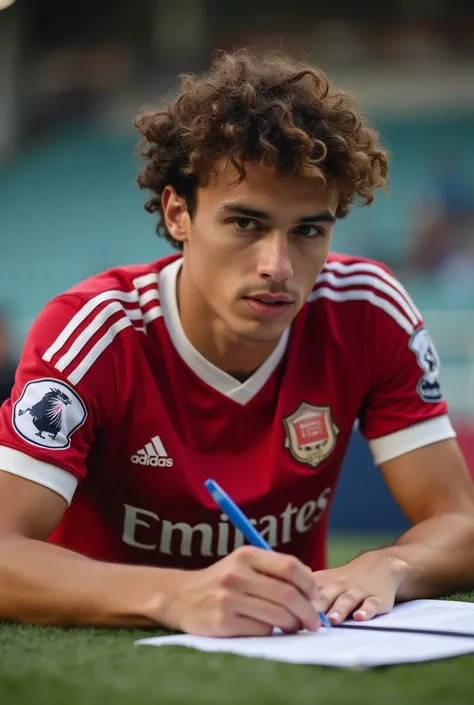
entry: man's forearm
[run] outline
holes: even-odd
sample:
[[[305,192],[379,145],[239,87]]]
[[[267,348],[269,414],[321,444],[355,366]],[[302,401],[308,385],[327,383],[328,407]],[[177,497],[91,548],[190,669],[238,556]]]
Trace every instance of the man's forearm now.
[[[381,550],[380,553],[402,559],[409,565],[409,570],[397,593],[397,600],[407,600],[439,596],[457,590],[472,588],[474,584],[474,517],[454,513],[434,516],[416,525],[402,535],[395,545]]]
[[[148,567],[123,565],[96,561],[57,546],[17,536],[3,538],[0,544],[0,619],[48,625],[57,624],[78,624],[100,626],[145,626],[163,622],[168,596],[172,594],[179,578],[178,571]]]

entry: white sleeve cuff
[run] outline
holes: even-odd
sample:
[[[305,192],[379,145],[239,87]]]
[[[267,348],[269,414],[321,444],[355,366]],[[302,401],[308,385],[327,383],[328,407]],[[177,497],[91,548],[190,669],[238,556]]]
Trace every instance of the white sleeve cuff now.
[[[0,446],[0,470],[8,472],[49,488],[65,499],[69,506],[73,497],[79,481],[69,472],[58,467],[38,460],[24,453],[6,446]]]
[[[455,438],[456,434],[448,416],[444,415],[413,425],[409,427],[385,436],[378,438],[369,441],[369,447],[372,453],[375,464],[379,465],[404,454],[433,443],[448,439]]]

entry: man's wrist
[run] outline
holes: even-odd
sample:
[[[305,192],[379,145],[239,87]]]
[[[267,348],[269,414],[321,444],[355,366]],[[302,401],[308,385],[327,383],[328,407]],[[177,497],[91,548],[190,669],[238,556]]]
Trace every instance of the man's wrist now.
[[[180,617],[179,610],[176,610],[177,598],[185,582],[188,571],[164,568],[151,568],[152,573],[148,576],[148,588],[139,608],[141,614],[152,622],[171,629],[180,629]]]
[[[173,618],[171,607],[179,590],[179,586],[183,584],[186,572],[172,569],[143,566],[123,565],[117,564],[113,566],[108,565],[113,570],[108,576],[109,589],[107,597],[108,611],[113,621],[125,626],[129,623],[134,626],[160,625],[171,628],[180,628],[174,622],[178,614]]]
[[[387,570],[393,577],[397,585],[396,594],[397,601],[413,599],[411,595],[417,578],[417,571],[411,559],[411,547],[396,544],[391,546],[374,551],[378,559],[386,562]]]

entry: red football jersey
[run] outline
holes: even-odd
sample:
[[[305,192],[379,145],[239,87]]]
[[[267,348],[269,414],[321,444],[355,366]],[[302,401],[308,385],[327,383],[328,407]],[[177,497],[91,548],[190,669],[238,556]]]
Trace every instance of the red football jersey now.
[[[243,384],[210,363],[189,343],[180,324],[175,285],[182,255],[171,256],[149,265],[118,268],[89,279],[52,301],[41,313],[27,338],[11,399],[2,406],[0,417],[0,468],[49,487],[64,497],[70,506],[49,540],[97,559],[193,569],[206,566],[245,542],[210,499],[203,482],[212,477],[235,499],[275,550],[294,554],[315,570],[324,567],[328,513],[351,432],[357,421],[378,464],[421,446],[455,436],[439,386],[439,360],[418,311],[404,289],[384,266],[367,260],[331,254],[310,295],[270,358]]]

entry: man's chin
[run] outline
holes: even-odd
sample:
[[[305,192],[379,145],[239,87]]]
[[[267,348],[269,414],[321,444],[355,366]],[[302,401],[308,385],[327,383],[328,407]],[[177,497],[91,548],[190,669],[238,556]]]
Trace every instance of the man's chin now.
[[[291,321],[284,323],[283,321],[273,322],[266,321],[263,323],[255,323],[245,326],[241,325],[234,328],[234,333],[240,338],[250,343],[268,343],[277,342],[288,327],[290,325]]]

